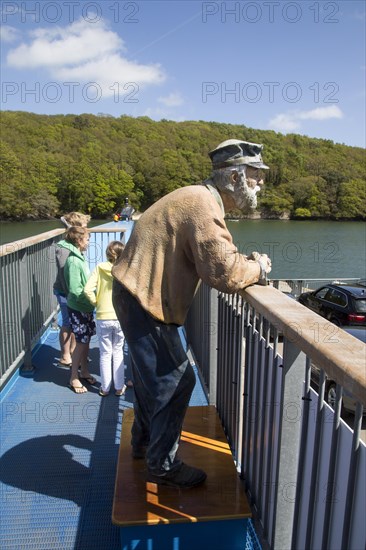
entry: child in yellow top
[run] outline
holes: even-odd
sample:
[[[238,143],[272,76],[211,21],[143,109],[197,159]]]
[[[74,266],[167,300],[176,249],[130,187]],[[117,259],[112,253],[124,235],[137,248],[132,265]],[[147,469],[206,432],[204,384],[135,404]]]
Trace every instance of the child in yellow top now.
[[[113,263],[118,259],[125,246],[119,241],[111,241],[107,247],[106,251],[107,261],[97,265],[87,282],[84,288],[84,293],[90,302],[96,307],[97,333],[99,341],[100,359],[101,387],[99,391],[101,396],[105,396],[109,394],[113,378],[115,390],[115,394],[119,396],[125,394],[123,351],[124,337],[112,303],[112,286],[113,278],[111,272]]]

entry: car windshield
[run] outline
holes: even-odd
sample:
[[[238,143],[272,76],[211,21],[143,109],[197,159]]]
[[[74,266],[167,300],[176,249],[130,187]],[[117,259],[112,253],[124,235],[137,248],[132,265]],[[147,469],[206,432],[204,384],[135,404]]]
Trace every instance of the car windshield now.
[[[366,299],[356,299],[355,302],[355,306],[356,312],[361,313],[366,313]]]
[[[319,299],[324,299],[328,291],[331,293],[331,289],[327,288],[329,287],[325,287],[315,292],[315,296]]]

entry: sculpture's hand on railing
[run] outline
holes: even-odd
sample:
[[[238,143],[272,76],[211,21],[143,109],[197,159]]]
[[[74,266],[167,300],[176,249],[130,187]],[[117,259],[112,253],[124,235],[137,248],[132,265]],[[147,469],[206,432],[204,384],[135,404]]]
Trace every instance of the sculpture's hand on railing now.
[[[270,259],[267,254],[261,254],[255,251],[253,251],[249,257],[248,255],[248,259],[253,260],[258,262],[260,266],[260,277],[257,283],[264,286],[267,285],[267,274],[271,271],[272,267],[272,264]]]

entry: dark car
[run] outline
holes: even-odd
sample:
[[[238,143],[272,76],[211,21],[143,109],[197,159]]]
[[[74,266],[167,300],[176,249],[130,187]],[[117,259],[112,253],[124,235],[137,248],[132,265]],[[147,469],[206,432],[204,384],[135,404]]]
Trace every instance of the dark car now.
[[[335,407],[336,399],[336,382],[326,376],[324,400],[333,408]],[[356,338],[365,345],[365,360],[366,358],[366,327],[360,327],[342,327],[346,332]],[[344,389],[342,403],[344,411],[355,413],[356,408],[356,400]],[[312,364],[311,367],[311,382],[313,387],[317,389],[319,385],[320,374],[320,370],[316,365]],[[364,409],[363,414],[366,415],[366,409]]]
[[[328,284],[314,291],[302,293],[298,299],[299,302],[333,323],[339,326],[346,325],[366,326],[366,287],[361,284]]]

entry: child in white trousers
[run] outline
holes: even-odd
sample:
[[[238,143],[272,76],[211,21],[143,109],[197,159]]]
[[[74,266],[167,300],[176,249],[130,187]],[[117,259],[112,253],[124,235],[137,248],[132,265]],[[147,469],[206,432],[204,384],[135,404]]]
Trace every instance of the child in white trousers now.
[[[119,241],[111,241],[106,250],[107,262],[100,263],[93,271],[84,288],[84,293],[89,300],[96,308],[97,332],[99,341],[101,385],[99,393],[103,397],[109,394],[113,379],[116,396],[120,396],[124,394],[126,390],[126,386],[124,383],[124,367],[123,354],[124,336],[112,304],[112,284],[113,280],[111,272],[113,263],[118,259],[125,246]]]

